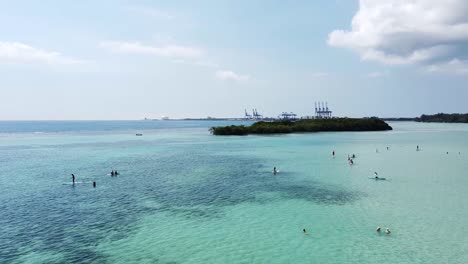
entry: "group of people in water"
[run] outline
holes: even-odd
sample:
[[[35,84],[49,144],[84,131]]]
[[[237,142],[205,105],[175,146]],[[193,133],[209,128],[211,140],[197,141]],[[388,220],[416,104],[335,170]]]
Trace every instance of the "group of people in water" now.
[[[354,153],[351,155],[348,154],[348,161],[350,165],[353,165],[354,163],[354,161],[353,161],[356,157],[356,155]],[[375,179],[380,179],[377,172],[374,172],[374,175]],[[387,235],[391,233],[390,229],[388,228],[386,228],[385,232]],[[377,232],[381,232],[381,228],[379,225],[376,230]],[[335,150],[332,151],[332,156],[335,157]],[[306,229],[303,229],[304,234],[308,234],[307,233]],[[419,151],[419,146],[417,146],[417,150]],[[387,145],[386,149],[389,150],[389,148]],[[376,149],[376,153],[378,153],[378,149]],[[383,177],[382,179],[384,179]]]
[[[387,235],[391,233],[390,229],[388,228],[386,228],[385,232]],[[381,228],[379,225],[376,229],[376,232],[381,232]]]
[[[355,156],[357,155],[353,154],[350,156],[348,153],[348,161],[349,165],[353,165],[354,163],[354,159],[357,157]]]
[[[112,177],[115,176],[119,175],[119,172],[116,170],[112,170],[110,174]],[[72,183],[74,186],[76,182],[76,178],[74,174],[71,174],[72,178]],[[96,185],[96,181],[93,181],[93,186],[95,189]]]
[[[356,155],[354,153],[350,156],[348,153],[348,161],[349,165],[353,165],[354,164],[354,160],[356,157]],[[335,154],[335,150],[333,150],[332,152],[332,156],[334,159],[336,152]]]

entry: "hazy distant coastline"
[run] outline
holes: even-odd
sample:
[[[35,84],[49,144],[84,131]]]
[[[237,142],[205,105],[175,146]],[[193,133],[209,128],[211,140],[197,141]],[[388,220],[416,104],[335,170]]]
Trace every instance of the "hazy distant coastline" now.
[[[450,114],[444,113],[439,113],[431,115],[424,114],[419,117],[390,117],[380,118],[381,120],[388,121],[404,121],[423,122],[454,123],[468,123],[468,113],[464,114],[460,113],[454,113]],[[277,118],[265,117],[260,120],[248,120],[244,118],[236,117],[238,118],[226,117],[208,117],[204,118],[188,118],[166,119],[144,119],[147,120],[154,120],[177,121],[181,120],[186,121],[248,121],[276,121],[281,120]],[[298,120],[303,120],[301,119],[295,119]]]
[[[409,117],[389,118],[382,118],[382,120],[389,121],[407,121],[424,122],[445,123],[468,123],[468,114],[453,113],[451,114],[441,113],[437,113],[439,114],[427,115],[424,114],[419,117],[415,117],[413,118]]]

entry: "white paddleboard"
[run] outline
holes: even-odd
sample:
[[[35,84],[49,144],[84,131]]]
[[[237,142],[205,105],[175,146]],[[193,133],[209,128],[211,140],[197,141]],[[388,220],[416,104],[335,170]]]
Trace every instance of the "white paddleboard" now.
[[[90,182],[75,182],[74,184],[87,184],[92,184],[91,180]],[[65,182],[67,183],[62,183],[62,185],[73,185],[73,184],[72,182]]]

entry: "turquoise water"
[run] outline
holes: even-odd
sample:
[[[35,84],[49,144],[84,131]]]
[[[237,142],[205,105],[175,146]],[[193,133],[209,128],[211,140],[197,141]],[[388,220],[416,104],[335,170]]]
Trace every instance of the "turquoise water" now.
[[[325,133],[272,136],[216,137],[209,134],[206,128],[226,122],[190,121],[143,122],[137,121],[119,122],[0,122],[0,263],[468,263],[466,224],[468,219],[468,124],[424,124],[408,122],[390,123],[395,130],[386,132]],[[375,232],[377,226],[392,229],[391,235]],[[354,166],[347,165],[347,154],[357,155]],[[387,181],[370,180],[375,170]],[[115,168],[122,174],[113,178],[106,174]],[[79,184],[71,185],[70,173],[75,173]],[[273,166],[279,167],[280,174],[272,175]],[[91,181],[96,181],[98,187],[92,188]],[[143,133],[143,137],[136,137],[134,133]],[[336,157],[332,158],[331,151],[336,150]],[[305,227],[309,235],[302,234]],[[416,153],[416,145],[422,148]]]

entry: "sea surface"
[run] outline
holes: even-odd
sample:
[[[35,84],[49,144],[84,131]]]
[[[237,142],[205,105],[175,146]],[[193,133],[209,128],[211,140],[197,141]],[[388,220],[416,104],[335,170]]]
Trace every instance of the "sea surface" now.
[[[344,132],[297,134],[266,136],[211,136],[208,127],[242,122],[202,121],[93,121],[15,122],[0,122],[0,263],[172,263],[380,263],[468,263],[468,124],[425,124],[410,122],[389,122],[395,130],[383,132]],[[392,230],[390,235],[375,231],[378,226]],[[352,166],[348,164],[347,157],[354,153],[356,157]],[[374,172],[388,180],[373,181]],[[111,170],[118,170],[121,174],[113,178],[109,174]],[[71,185],[71,173],[75,173],[77,184]],[[271,172],[275,166],[281,171],[275,175]]]

